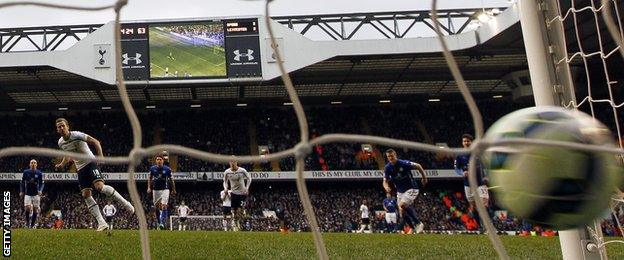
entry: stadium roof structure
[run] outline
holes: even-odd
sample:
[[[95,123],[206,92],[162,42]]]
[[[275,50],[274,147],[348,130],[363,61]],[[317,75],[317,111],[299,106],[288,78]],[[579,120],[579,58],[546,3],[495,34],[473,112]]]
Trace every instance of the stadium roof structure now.
[[[433,37],[430,11],[397,12],[342,14],[272,17],[272,24],[285,59],[284,65],[291,75],[300,96],[304,102],[327,102],[337,100],[359,102],[367,100],[376,101],[381,99],[408,100],[458,96],[458,91],[444,59],[437,38]],[[108,68],[94,68],[91,64],[95,56],[94,46],[100,44],[112,44],[113,22],[101,25],[56,26],[0,29],[0,111],[14,111],[19,108],[31,110],[50,110],[58,107],[93,108],[119,105],[119,97],[115,89],[114,63]],[[506,74],[528,69],[517,8],[515,4],[490,17],[477,28],[468,29],[485,9],[457,9],[441,11],[439,23],[443,25],[447,41],[454,54],[471,90],[476,96],[490,98],[495,95],[511,95],[511,87],[502,79]],[[239,102],[286,102],[287,98],[276,63],[272,61],[268,32],[261,16],[259,20],[259,39],[262,52],[262,77],[233,77],[218,79],[169,80],[163,81],[145,80],[128,82],[130,99],[137,105],[187,106],[191,104],[231,104]],[[376,32],[379,39],[360,39],[362,28],[368,28],[367,33]],[[311,40],[305,37],[315,30],[328,40]],[[428,37],[412,37],[414,28],[429,33]],[[74,45],[65,50],[56,50],[68,41],[75,41]]]

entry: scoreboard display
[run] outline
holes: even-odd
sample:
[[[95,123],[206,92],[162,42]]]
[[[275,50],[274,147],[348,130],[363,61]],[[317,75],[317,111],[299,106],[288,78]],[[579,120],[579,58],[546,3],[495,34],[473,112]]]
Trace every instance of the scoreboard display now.
[[[124,23],[121,28],[122,46],[122,67],[125,79],[131,81],[153,80],[208,79],[252,77],[261,77],[261,61],[258,26],[258,18],[245,19],[159,22],[155,23]]]
[[[226,29],[227,33],[231,35],[235,35],[240,34],[238,35],[251,34],[258,34],[258,31],[257,20],[248,20],[246,21],[234,21],[226,22]]]

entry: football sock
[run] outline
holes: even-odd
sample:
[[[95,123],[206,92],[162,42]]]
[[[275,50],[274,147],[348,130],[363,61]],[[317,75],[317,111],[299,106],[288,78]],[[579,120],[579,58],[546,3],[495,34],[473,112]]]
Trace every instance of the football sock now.
[[[409,218],[411,218],[413,225],[416,225],[420,223],[419,218],[418,220],[416,212],[413,206],[408,206],[404,208],[404,211]]]
[[[25,213],[26,223],[27,227],[31,227],[30,225],[32,216],[32,212],[25,211]]]
[[[404,212],[402,215],[402,217],[404,221],[404,223],[408,225],[410,228],[414,229],[415,227],[414,223],[413,223],[411,218]]]
[[[164,225],[165,224],[167,219],[168,209],[165,209],[161,211],[161,214],[160,219],[161,217],[160,223]]]
[[[101,225],[106,224],[106,222],[101,214],[100,209],[98,205],[92,197],[93,196],[88,196],[90,197],[84,198],[84,199],[90,212],[96,219],[99,225]]]
[[[31,226],[34,227],[36,223],[37,216],[37,212],[35,212],[32,214],[31,221]]]
[[[125,206],[123,207],[129,208],[131,205],[131,203],[124,198],[112,187],[108,185],[104,185],[102,192],[103,193],[108,196],[112,196],[115,200],[123,204]]]

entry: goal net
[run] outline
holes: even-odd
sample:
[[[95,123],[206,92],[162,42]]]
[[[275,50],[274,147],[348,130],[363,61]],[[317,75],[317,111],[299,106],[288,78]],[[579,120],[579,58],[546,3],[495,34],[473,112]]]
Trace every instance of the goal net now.
[[[621,127],[623,118],[620,109],[624,103],[624,80],[623,75],[620,71],[624,63],[624,51],[620,44],[624,38],[623,23],[621,15],[624,11],[622,2],[613,0],[557,0],[553,1],[538,1],[546,22],[547,47],[552,56],[555,87],[553,93],[558,99],[560,105],[572,109],[577,109],[587,113],[610,128],[621,150],[624,144]],[[595,224],[582,231],[589,235],[585,238],[596,243],[596,255],[589,257],[594,258],[598,257],[603,259],[607,257],[604,247],[608,243],[603,240],[603,231],[606,235],[615,236],[622,236],[621,218],[622,214],[621,198],[615,197],[612,206],[612,214],[596,220]],[[568,248],[562,239],[563,258],[578,256],[578,250]],[[583,250],[583,257],[588,258],[588,254]],[[614,22],[609,29],[608,22]],[[577,253],[566,252],[568,249]]]
[[[223,231],[223,216],[215,215],[192,215],[186,217],[186,230],[193,230],[216,231]],[[179,230],[180,219],[179,215],[171,215],[169,218],[169,224],[170,230]]]
[[[562,105],[586,111],[609,126],[616,134],[622,149],[621,114],[618,110],[622,107],[622,75],[619,71],[622,67],[622,59],[618,52],[622,51],[622,47],[615,43],[606,29],[602,11],[607,10],[613,13],[618,40],[624,38],[621,19],[622,5],[619,1],[613,0],[596,1],[590,0],[520,0],[521,3],[539,3],[541,12],[547,13],[546,17],[548,38],[561,43],[562,49],[557,49],[555,44],[545,43],[544,47],[552,50],[554,71],[560,82],[568,82],[567,86],[574,93],[568,93],[569,100],[563,99]],[[317,256],[322,259],[329,259],[317,222],[303,177],[304,161],[315,145],[356,140],[361,142],[379,144],[437,152],[443,149],[438,147],[415,142],[403,141],[387,138],[335,134],[322,136],[311,140],[304,111],[291,80],[284,68],[278,47],[275,52],[284,83],[297,116],[301,134],[301,140],[293,149],[265,156],[239,157],[241,163],[259,162],[294,157],[297,161],[297,185],[305,216],[308,220],[313,235]],[[219,155],[195,151],[177,146],[162,145],[143,148],[140,124],[130,102],[121,71],[120,34],[115,34],[117,53],[115,59],[119,93],[133,131],[134,142],[132,152],[125,158],[97,158],[98,162],[121,164],[129,164],[129,190],[133,202],[138,206],[140,199],[134,178],[134,168],[144,155],[167,150],[205,160],[224,163],[231,159],[228,155]],[[218,230],[222,228],[222,216],[188,216],[187,221],[189,230]],[[68,9],[94,11],[113,7],[116,11],[116,31],[120,33],[119,12],[128,1],[118,0],[116,4],[97,8],[81,8],[31,2],[18,3]],[[59,151],[41,148],[12,149],[0,149],[0,156],[21,155],[32,155],[59,156]],[[141,209],[136,212],[139,220],[142,255],[144,259],[150,259],[149,239],[145,214]],[[475,106],[474,101],[469,94],[464,82],[454,61],[451,71],[460,76],[455,75],[457,83],[472,110]],[[174,214],[170,219],[170,227],[177,227],[180,218]],[[91,159],[85,155],[78,156],[64,152],[63,156],[71,156],[76,158]],[[472,111],[475,122],[481,121],[481,115],[476,111]],[[483,125],[475,124],[475,129],[482,131]],[[608,9],[602,5],[606,2],[612,6]],[[276,46],[275,37],[271,35],[272,44]],[[273,33],[269,22],[268,33]],[[483,206],[478,203],[480,211],[484,211]],[[270,17],[268,10],[265,17]],[[556,93],[564,91],[555,89]]]

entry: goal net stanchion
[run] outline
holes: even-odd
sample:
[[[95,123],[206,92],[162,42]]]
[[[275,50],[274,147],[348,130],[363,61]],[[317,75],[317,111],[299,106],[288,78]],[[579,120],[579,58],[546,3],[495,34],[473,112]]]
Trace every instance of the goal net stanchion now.
[[[189,229],[194,228],[198,230],[203,230],[222,231],[223,227],[222,220],[225,218],[221,215],[190,215],[186,217],[186,224]],[[179,215],[169,215],[169,222],[170,230],[174,231],[178,229],[177,228],[179,223]]]

